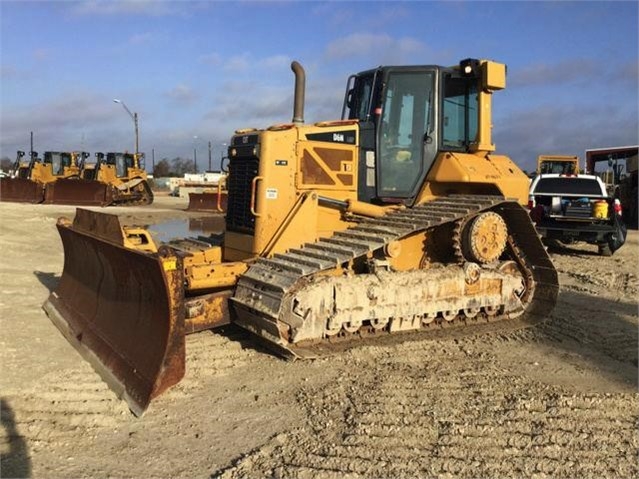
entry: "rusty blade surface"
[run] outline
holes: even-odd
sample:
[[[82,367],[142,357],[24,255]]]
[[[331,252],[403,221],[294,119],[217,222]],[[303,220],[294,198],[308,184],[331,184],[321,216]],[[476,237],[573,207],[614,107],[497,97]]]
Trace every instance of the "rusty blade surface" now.
[[[28,179],[18,178],[5,178],[0,178],[0,201],[13,202],[40,203],[44,200],[44,188],[42,184]]]
[[[107,185],[98,181],[79,179],[60,179],[45,186],[44,203],[51,204],[59,204],[89,206],[108,206],[113,200],[111,190]]]
[[[174,256],[171,249],[163,246],[158,254],[151,255],[127,249],[117,243],[120,227],[117,216],[78,209],[74,225],[67,225],[62,218],[57,225],[64,248],[64,267],[58,287],[50,296],[43,306],[50,318],[67,338],[92,365],[116,394],[126,400],[133,413],[140,416],[148,406],[151,400],[182,379],[185,371],[184,307],[183,300],[183,271],[181,258]]]
[[[205,192],[203,193],[189,193],[189,203],[187,209],[189,211],[216,212],[225,212],[227,207],[227,192],[222,192],[218,200],[218,193]]]

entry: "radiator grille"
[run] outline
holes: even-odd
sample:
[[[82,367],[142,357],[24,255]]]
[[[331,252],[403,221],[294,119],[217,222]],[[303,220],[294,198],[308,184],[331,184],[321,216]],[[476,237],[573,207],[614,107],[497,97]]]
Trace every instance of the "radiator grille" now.
[[[228,202],[226,216],[226,230],[244,233],[254,233],[255,229],[255,217],[250,211],[251,191],[252,181],[258,173],[259,165],[259,159],[255,156],[232,158],[229,163],[229,175],[227,180],[228,198]]]

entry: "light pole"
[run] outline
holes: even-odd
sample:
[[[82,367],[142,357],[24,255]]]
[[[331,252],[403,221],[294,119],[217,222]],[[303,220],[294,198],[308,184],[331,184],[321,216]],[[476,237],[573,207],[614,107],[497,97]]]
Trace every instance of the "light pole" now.
[[[137,157],[139,150],[139,143],[138,120],[138,116],[137,112],[133,113],[130,111],[124,102],[118,99],[113,99],[113,102],[121,104],[123,107],[133,120],[135,129],[135,153]]]

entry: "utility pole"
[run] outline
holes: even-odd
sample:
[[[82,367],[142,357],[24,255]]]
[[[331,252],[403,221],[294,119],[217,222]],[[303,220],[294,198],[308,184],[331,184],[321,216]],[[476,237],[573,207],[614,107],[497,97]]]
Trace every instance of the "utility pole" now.
[[[153,147],[152,152],[152,174],[154,175],[155,166],[154,149]]]
[[[208,144],[208,171],[212,171],[211,166],[211,156],[212,152],[211,147],[211,141],[209,141]]]
[[[197,175],[197,157],[196,148],[194,148],[194,171]]]
[[[135,153],[137,158],[139,150],[139,140],[138,117],[138,112],[133,113],[130,111],[124,102],[118,99],[113,99],[113,102],[121,104],[125,110],[129,115],[134,122],[135,136]]]

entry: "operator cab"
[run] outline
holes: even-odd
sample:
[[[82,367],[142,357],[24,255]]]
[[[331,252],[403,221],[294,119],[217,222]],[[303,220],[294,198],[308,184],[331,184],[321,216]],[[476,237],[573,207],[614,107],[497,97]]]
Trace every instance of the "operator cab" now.
[[[52,174],[55,176],[60,176],[64,174],[64,169],[70,167],[72,163],[71,153],[61,152],[51,152],[49,151],[44,153],[44,158],[43,163],[52,165]]]
[[[135,159],[133,154],[125,153],[111,153],[106,154],[106,164],[109,165],[115,166],[116,176],[120,178],[127,177],[129,168],[135,168]]]
[[[360,120],[360,144],[358,200],[382,204],[403,202],[410,204],[419,191],[438,153],[442,151],[454,151],[467,152],[476,140],[478,128],[477,60],[466,60],[457,68],[446,68],[435,66],[381,67],[351,76],[348,81],[342,114],[342,118]]]

